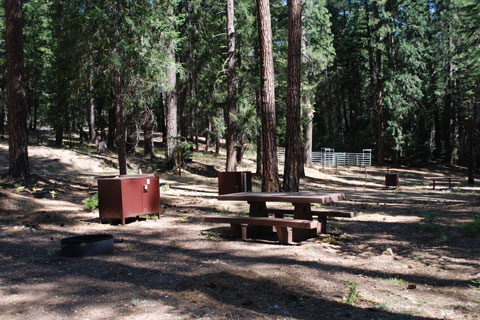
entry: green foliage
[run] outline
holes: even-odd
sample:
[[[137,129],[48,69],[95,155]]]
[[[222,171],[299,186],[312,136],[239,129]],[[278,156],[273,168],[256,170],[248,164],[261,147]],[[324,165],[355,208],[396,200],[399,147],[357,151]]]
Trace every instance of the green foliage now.
[[[325,237],[327,238],[323,238],[322,237],[321,242],[326,243],[333,245],[338,245],[341,243],[334,237]]]
[[[16,187],[15,191],[16,193],[20,193],[25,191],[25,186],[24,186],[20,184],[15,184],[15,189]]]
[[[218,240],[220,237],[220,233],[218,232],[208,231],[206,231],[202,233],[206,236],[207,240]]]
[[[163,184],[160,188],[160,191],[163,192],[170,190],[168,189],[170,188],[168,183],[165,183],[167,184]]]
[[[249,213],[246,211],[240,211],[236,213],[236,216],[248,216]]]
[[[386,281],[394,285],[401,287],[405,285],[405,282],[401,279],[395,277],[393,278],[387,278]]]
[[[474,279],[476,280],[472,280],[473,285],[469,285],[470,287],[471,288],[476,290],[480,290],[480,279]],[[480,304],[480,298],[474,301],[477,303]]]
[[[357,289],[357,284],[354,282],[352,282],[347,280],[343,282],[345,283],[344,284],[349,287],[349,292],[348,297],[343,297],[343,302],[350,305],[355,305],[359,295]]]
[[[230,215],[230,212],[228,208],[226,209],[222,209],[220,213],[221,216],[226,216]]]
[[[192,160],[193,156],[194,143],[186,140],[182,141],[180,141],[176,146],[176,150],[180,150],[181,154],[182,163],[189,162]]]
[[[82,202],[85,206],[87,210],[91,211],[95,210],[98,206],[98,193],[97,191],[92,197],[82,200]]]

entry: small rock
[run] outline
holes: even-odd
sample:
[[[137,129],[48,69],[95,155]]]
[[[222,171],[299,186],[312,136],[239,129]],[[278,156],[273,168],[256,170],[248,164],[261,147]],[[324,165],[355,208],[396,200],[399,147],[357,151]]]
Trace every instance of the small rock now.
[[[409,270],[410,269],[411,269],[415,268],[411,265],[408,265]]]
[[[383,255],[390,255],[394,256],[393,250],[391,248],[387,248],[383,253]]]
[[[416,289],[416,284],[410,283],[407,285],[407,289]]]

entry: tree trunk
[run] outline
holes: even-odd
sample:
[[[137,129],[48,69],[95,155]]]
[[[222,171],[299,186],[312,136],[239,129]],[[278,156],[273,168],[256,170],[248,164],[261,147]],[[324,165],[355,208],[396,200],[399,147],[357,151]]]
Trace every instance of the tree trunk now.
[[[93,85],[93,69],[94,68],[90,67],[89,72],[89,107],[88,111],[89,131],[89,139],[90,143],[95,143],[96,136],[95,119],[95,103],[93,93],[94,88]]]
[[[466,129],[467,129],[467,162],[468,184],[474,184],[475,182],[474,176],[475,168],[474,145],[474,133],[473,135],[474,127],[474,117],[475,119],[474,108],[475,102],[470,100],[469,107],[469,112]]]
[[[313,136],[313,122],[314,110],[311,103],[312,89],[308,87],[302,92],[303,96],[303,100],[305,107],[303,110],[304,115],[307,119],[307,121],[304,125],[303,130],[304,138],[305,142],[303,148],[303,162],[305,166],[309,167],[313,166],[312,156]],[[305,63],[307,62],[306,46],[306,29],[305,26],[302,30],[301,44],[302,58],[302,62]],[[304,9],[302,12],[302,21],[305,21],[306,18],[304,14]],[[302,165],[303,172],[301,176],[302,177],[306,176],[305,175],[304,169]],[[308,6],[313,6],[313,2],[309,1]]]
[[[121,89],[121,76],[118,67],[115,67],[114,72],[114,83],[113,87],[114,91],[116,124],[116,145],[118,157],[120,175],[127,175],[126,149],[126,129],[125,112],[125,108],[122,100]]]
[[[9,138],[9,175],[15,178],[26,178],[30,176],[28,157],[27,116],[27,109],[25,91],[23,37],[22,30],[23,29],[22,4],[22,0],[5,0],[6,32],[6,62],[7,66],[8,114]]]
[[[256,152],[256,175],[260,177],[261,175],[262,177],[262,136],[261,127],[257,127],[256,144],[257,145]],[[257,118],[261,118],[261,108],[260,93],[260,89],[256,89],[256,112]]]
[[[116,109],[114,108],[109,108],[108,113],[108,127],[107,144],[107,148],[113,150],[115,146],[116,128]]]
[[[173,152],[176,146],[177,126],[177,103],[176,80],[176,70],[175,61],[174,44],[172,40],[170,40],[167,45],[167,52],[170,62],[168,69],[168,86],[170,89],[166,93],[166,140],[166,160],[167,168],[172,168],[174,164],[174,156]]]
[[[378,3],[373,1],[373,16],[376,22],[375,29],[373,35],[369,25],[369,13],[368,6],[366,11],[367,23],[368,50],[369,56],[370,78],[371,96],[373,108],[377,111],[377,164],[382,165],[384,161],[384,126],[383,103],[383,84],[380,76],[381,66],[381,51],[379,47],[380,43],[380,38],[378,33],[380,28]],[[372,41],[373,37],[375,40],[375,50]]]
[[[307,119],[307,123],[304,128],[305,145],[304,146],[304,155],[305,165],[308,167],[313,167],[312,152],[313,154],[313,124],[314,110],[310,100],[310,96],[305,96],[305,106],[304,113]]]
[[[212,124],[211,117],[207,115],[207,131],[205,135],[206,137],[205,148],[205,152],[208,152],[210,144],[211,144],[211,138]]]
[[[55,145],[59,146],[63,145],[64,134],[66,119],[65,115],[66,109],[66,90],[65,85],[66,81],[64,76],[65,70],[63,70],[65,64],[64,52],[63,52],[65,37],[63,30],[63,0],[59,0],[57,3],[56,21],[55,30],[55,37],[59,40],[58,47],[55,54],[55,60],[56,78],[57,82],[56,87],[56,99],[54,127],[55,133]]]
[[[237,137],[235,118],[237,112],[236,101],[236,86],[235,81],[236,77],[235,64],[235,37],[234,14],[234,0],[227,0],[227,46],[228,50],[227,57],[227,73],[228,77],[227,90],[227,102],[224,109],[224,117],[227,128],[225,136],[226,140],[226,171],[236,171],[237,157],[236,153]]]
[[[301,129],[300,123],[301,111],[301,40],[302,36],[301,29],[301,12],[302,7],[301,0],[289,0],[288,3],[288,65],[287,88],[286,135],[286,144],[284,174],[283,185],[283,190],[287,192],[299,192],[299,168],[303,161],[300,161],[302,156],[300,135]]]
[[[139,130],[138,125],[136,120],[137,118],[137,113],[138,108],[136,107],[127,115],[126,120],[126,127],[127,131],[126,140],[126,151],[127,155],[134,155],[139,141]]]
[[[156,158],[154,151],[153,131],[155,119],[153,110],[146,105],[145,104],[143,112],[143,120],[144,142],[144,157],[152,159]]]
[[[3,94],[1,94],[1,88],[0,90],[0,134],[4,134],[5,132],[5,113],[6,105],[3,98]]]
[[[276,154],[277,145],[276,144],[276,127],[275,104],[274,70],[273,59],[273,51],[272,34],[270,10],[269,0],[257,0],[258,27],[259,39],[259,47],[261,66],[261,99],[262,133],[263,156],[262,191],[269,192],[278,192],[280,188],[278,173],[278,166]]]

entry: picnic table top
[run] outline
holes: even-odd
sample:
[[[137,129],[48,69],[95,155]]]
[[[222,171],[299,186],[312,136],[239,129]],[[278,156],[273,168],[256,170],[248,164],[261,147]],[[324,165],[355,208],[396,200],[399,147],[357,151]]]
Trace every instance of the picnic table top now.
[[[433,180],[452,180],[456,179],[460,180],[461,178],[462,177],[454,176],[426,176],[428,177],[424,177],[424,179]]]
[[[331,193],[295,192],[240,192],[236,193],[226,194],[217,197],[218,200],[248,201],[251,202],[279,202],[302,203],[327,203],[345,199],[346,198],[344,193]]]

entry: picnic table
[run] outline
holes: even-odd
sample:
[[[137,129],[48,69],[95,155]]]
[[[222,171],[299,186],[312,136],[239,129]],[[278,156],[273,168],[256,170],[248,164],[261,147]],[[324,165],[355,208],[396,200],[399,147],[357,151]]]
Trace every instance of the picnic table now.
[[[272,227],[277,233],[278,238],[281,243],[287,243],[301,241],[317,236],[319,233],[326,232],[326,224],[328,216],[352,217],[356,216],[356,212],[318,208],[312,208],[310,204],[315,203],[325,204],[345,199],[345,193],[278,192],[237,192],[218,196],[217,199],[221,201],[247,201],[249,205],[249,217],[208,217],[204,218],[204,222],[217,222],[230,223],[232,228],[233,235],[240,237],[245,240],[247,237],[247,226],[254,226]],[[267,207],[266,202],[287,203],[293,205],[293,209],[273,208]],[[285,219],[284,214],[293,214],[293,219]],[[269,214],[274,214],[274,217],[269,217]],[[317,216],[314,221],[314,215]]]
[[[460,179],[459,177],[451,176],[430,176],[428,177],[424,177],[425,180],[432,180],[428,182],[428,183],[432,185],[433,189],[435,189],[435,186],[439,184],[448,184],[448,188],[451,189],[453,185],[459,185],[460,183]]]

